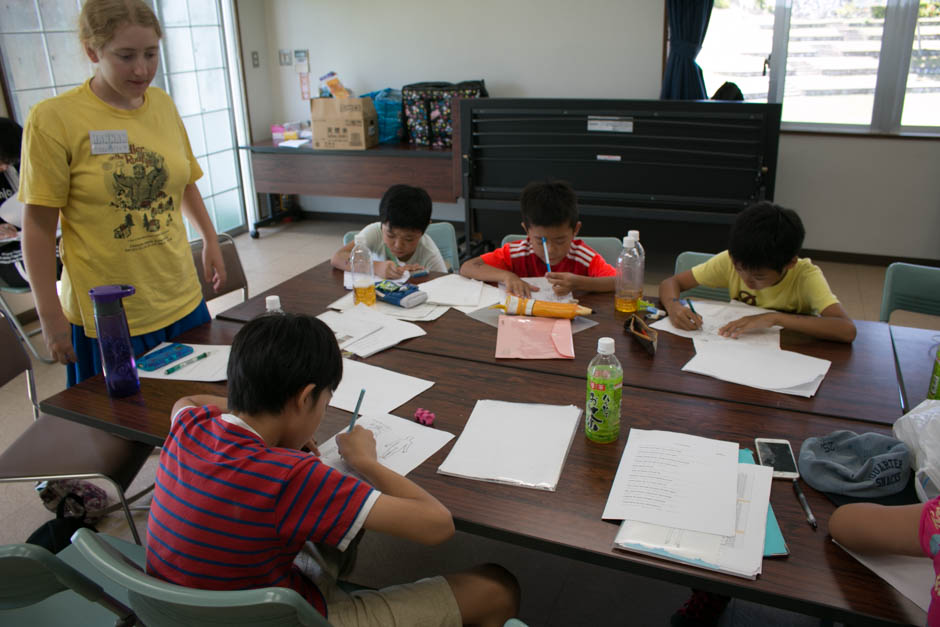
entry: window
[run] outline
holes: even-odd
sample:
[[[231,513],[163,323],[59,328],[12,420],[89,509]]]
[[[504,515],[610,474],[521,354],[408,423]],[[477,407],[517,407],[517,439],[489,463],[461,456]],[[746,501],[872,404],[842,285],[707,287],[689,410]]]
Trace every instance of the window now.
[[[164,30],[161,46],[161,63],[152,84],[167,91],[173,99],[186,128],[193,151],[204,173],[197,183],[215,228],[220,232],[237,229],[245,225],[245,208],[235,136],[235,126],[223,27],[218,0],[157,0],[153,4]],[[83,0],[0,0],[0,52],[6,83],[4,87],[12,105],[11,115],[22,124],[33,104],[79,85],[92,75],[94,68],[81,48],[77,34],[77,22]],[[187,232],[192,239],[198,235],[187,222]]]
[[[783,128],[870,130],[877,132],[937,132],[940,127],[940,0],[744,0],[716,0],[698,62],[703,70],[707,92],[711,93],[727,80],[738,84],[747,100],[783,103]]]

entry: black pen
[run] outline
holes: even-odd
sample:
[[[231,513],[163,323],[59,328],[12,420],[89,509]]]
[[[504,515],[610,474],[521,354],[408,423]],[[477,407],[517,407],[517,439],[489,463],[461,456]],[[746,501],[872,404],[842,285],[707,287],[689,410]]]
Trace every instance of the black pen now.
[[[817,528],[817,523],[804,494],[798,483],[798,478],[793,479],[793,487],[797,497],[807,517],[807,521],[815,531]]]

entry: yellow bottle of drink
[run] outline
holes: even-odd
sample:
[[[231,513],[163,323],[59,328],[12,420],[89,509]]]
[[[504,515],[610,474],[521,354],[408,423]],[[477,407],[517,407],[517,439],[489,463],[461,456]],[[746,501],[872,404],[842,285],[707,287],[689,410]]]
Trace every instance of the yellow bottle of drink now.
[[[372,255],[366,244],[365,235],[357,234],[355,238],[355,243],[350,253],[350,268],[354,293],[354,304],[362,303],[368,306],[373,306],[376,301]]]
[[[615,288],[615,309],[620,312],[633,313],[637,310],[638,300],[642,297],[643,285],[643,260],[636,246],[636,241],[633,237],[627,236],[623,238],[623,249],[618,258]]]

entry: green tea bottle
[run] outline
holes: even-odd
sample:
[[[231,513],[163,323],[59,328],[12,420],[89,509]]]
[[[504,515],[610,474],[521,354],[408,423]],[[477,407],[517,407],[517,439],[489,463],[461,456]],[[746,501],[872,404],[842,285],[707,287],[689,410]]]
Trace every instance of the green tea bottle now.
[[[600,443],[615,442],[619,436],[623,371],[620,363],[614,354],[615,340],[609,337],[603,337],[598,340],[597,354],[590,362],[587,373],[587,391],[585,413],[585,435],[589,440]]]

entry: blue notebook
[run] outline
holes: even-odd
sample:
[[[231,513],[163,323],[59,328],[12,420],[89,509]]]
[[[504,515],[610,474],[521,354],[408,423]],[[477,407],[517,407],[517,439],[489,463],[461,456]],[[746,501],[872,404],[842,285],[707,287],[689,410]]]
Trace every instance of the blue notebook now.
[[[769,503],[766,524],[764,551],[764,557],[785,556],[790,553],[785,541],[771,505]],[[755,462],[752,450],[741,448],[739,451],[739,463],[747,463],[754,464]]]

